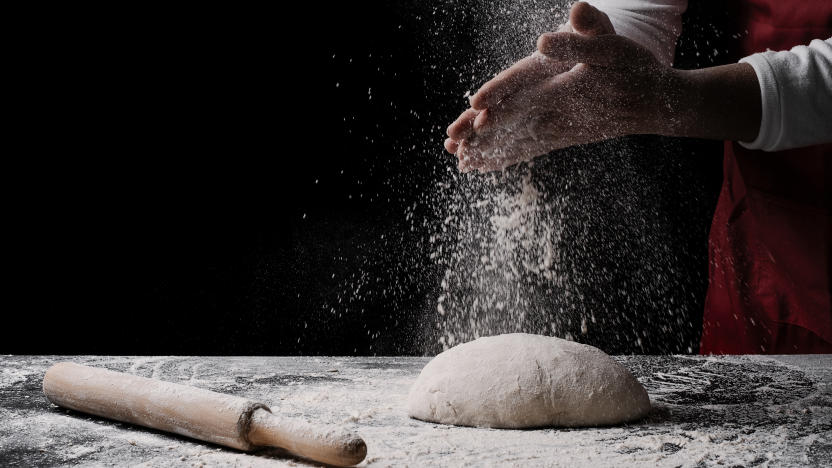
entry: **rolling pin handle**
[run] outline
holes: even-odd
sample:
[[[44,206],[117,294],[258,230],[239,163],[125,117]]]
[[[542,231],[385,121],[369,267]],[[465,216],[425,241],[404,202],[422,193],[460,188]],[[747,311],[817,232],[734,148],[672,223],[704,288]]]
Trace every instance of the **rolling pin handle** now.
[[[283,448],[302,457],[336,466],[350,466],[358,464],[365,458],[367,451],[366,443],[358,436],[352,433],[336,429],[321,428],[300,420],[289,420],[277,417],[266,409],[256,409],[252,415],[248,439],[253,445]]]

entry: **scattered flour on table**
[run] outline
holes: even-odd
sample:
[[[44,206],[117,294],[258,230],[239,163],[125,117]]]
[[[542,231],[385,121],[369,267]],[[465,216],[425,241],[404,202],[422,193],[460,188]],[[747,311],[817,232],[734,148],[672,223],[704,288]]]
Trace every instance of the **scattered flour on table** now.
[[[139,374],[174,381],[194,379],[203,388],[228,392],[263,402],[282,415],[321,424],[335,424],[357,432],[368,444],[368,458],[361,466],[568,466],[578,468],[604,466],[712,467],[731,466],[819,466],[832,449],[832,406],[827,388],[806,388],[804,397],[794,400],[784,393],[780,404],[762,400],[756,404],[675,404],[666,402],[670,393],[694,389],[684,383],[691,380],[689,373],[676,374],[671,370],[656,375],[645,385],[657,401],[648,419],[626,426],[575,429],[503,430],[436,425],[409,419],[404,402],[419,370],[427,360],[407,358],[319,358],[302,360],[291,358],[176,358],[151,358],[137,369]],[[310,466],[304,462],[271,452],[248,454],[165,434],[49,408],[36,385],[50,363],[15,357],[0,362],[0,389],[0,460],[24,454],[32,465],[41,457],[51,465],[100,466],[116,461],[121,465],[156,467],[232,466]],[[766,384],[749,364],[764,361],[729,357],[716,359],[667,357],[669,370],[701,362],[696,380],[706,379],[717,363],[745,370],[741,379],[755,388]],[[78,359],[80,363],[126,370],[133,361],[126,357],[87,357]],[[259,379],[272,373],[283,378],[295,378],[300,385],[279,385]],[[788,380],[774,379],[769,385],[793,389]],[[776,363],[776,374],[787,375],[791,370]],[[356,422],[344,422],[355,412],[361,416]],[[818,361],[818,369],[828,369],[828,364]],[[17,378],[13,374],[25,376],[25,386]]]

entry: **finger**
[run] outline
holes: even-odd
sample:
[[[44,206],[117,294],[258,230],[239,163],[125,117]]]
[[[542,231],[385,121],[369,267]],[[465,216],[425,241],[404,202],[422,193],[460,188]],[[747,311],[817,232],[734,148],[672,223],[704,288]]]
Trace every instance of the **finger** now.
[[[463,173],[467,173],[472,171],[477,170],[481,167],[481,163],[477,160],[469,159],[464,159],[459,161],[458,166],[458,170]]]
[[[511,131],[514,121],[525,117],[532,112],[535,102],[540,102],[545,99],[537,93],[521,93],[510,96],[480,114],[475,121],[474,126],[475,130],[479,135],[491,131],[505,133],[505,131]]]
[[[539,51],[554,60],[562,62],[577,62],[603,66],[608,66],[620,63],[632,54],[623,37],[616,35],[605,35],[594,37],[585,36],[575,33],[545,33],[539,37],[537,45]]]
[[[465,173],[471,171],[470,166],[468,160],[464,159],[460,159],[457,164],[458,171],[462,173]]]
[[[512,121],[528,113],[532,104],[530,100],[526,99],[525,94],[521,96],[514,95],[509,97],[492,107],[481,112],[474,121],[474,131],[479,138],[497,132],[497,134],[504,134],[509,131],[512,124]]]
[[[459,141],[469,137],[473,132],[473,122],[477,114],[477,111],[473,109],[468,109],[459,116],[447,129],[447,135],[452,139]]]
[[[444,142],[444,147],[447,152],[454,154],[456,153],[459,147],[459,143],[457,141],[450,138],[446,138]]]
[[[495,131],[478,134],[470,140],[466,140],[462,142],[458,155],[462,159],[467,160],[465,164],[469,170],[475,170],[490,163],[493,159],[500,159],[505,152],[515,144],[514,132],[501,129]]]
[[[569,65],[561,64],[547,58],[538,52],[519,61],[507,69],[498,74],[495,78],[484,84],[470,100],[472,108],[482,110],[494,105],[506,97],[532,84],[558,73],[568,70]]]
[[[513,161],[512,156],[515,153],[517,146],[521,144],[521,140],[515,139],[513,133],[504,133],[500,134],[490,134],[471,145],[468,149],[470,156],[466,165],[466,171],[478,170],[480,172],[489,172],[495,170],[500,170],[508,164],[506,161]]]
[[[471,141],[467,140],[463,140],[459,145],[458,150],[456,154],[460,162],[465,161],[470,162],[474,162],[480,158],[480,153],[479,149],[472,145]]]
[[[605,34],[615,34],[615,30],[608,16],[603,12],[591,5],[585,2],[577,2],[571,9],[569,22],[575,31],[582,34],[590,36],[595,36]]]
[[[467,141],[463,141],[460,145],[459,151],[457,153],[459,160],[458,167],[461,172],[470,172],[471,170],[475,170],[485,162],[479,149],[473,146]]]
[[[470,141],[462,141],[458,155],[460,159],[460,170],[467,172],[474,170],[482,172],[487,172],[504,169],[509,166],[532,159],[533,157],[547,153],[550,142],[546,140],[542,140],[528,128],[523,128],[531,125],[535,122],[529,122],[512,129],[499,129],[495,131],[477,135]]]
[[[513,128],[520,119],[527,121],[536,119],[540,112],[549,111],[560,108],[564,102],[574,98],[571,94],[581,78],[585,65],[579,65],[572,70],[556,75],[532,89],[517,93],[508,97],[493,107],[479,114],[473,125],[476,132],[483,133],[498,127]]]
[[[478,114],[473,123],[473,127],[475,132],[479,131],[484,128],[485,124],[488,119],[490,114],[489,109],[485,109]]]

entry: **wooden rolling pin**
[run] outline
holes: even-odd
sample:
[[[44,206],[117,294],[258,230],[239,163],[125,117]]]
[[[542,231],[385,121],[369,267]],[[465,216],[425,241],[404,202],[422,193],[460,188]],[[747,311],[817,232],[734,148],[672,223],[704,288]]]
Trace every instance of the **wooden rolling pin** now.
[[[272,414],[267,406],[247,399],[188,386],[65,362],[61,362],[52,366],[44,375],[43,390],[48,399],[56,405],[99,416],[170,432],[246,451],[262,447],[279,447],[297,456],[320,462],[341,466],[355,465],[363,460],[366,454],[366,443],[358,436],[340,429],[323,429],[299,420],[282,419]]]

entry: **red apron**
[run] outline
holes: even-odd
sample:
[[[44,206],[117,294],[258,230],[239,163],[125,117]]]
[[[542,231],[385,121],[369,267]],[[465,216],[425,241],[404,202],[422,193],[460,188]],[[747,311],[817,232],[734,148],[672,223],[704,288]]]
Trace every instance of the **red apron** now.
[[[775,152],[747,150],[734,142],[725,142],[724,181],[710,232],[709,247],[710,266],[709,287],[706,298],[700,354],[765,354],[832,353],[832,304],[830,300],[832,269],[832,144]],[[816,1],[750,0],[744,4],[743,27],[748,33],[742,36],[741,53],[746,55],[767,50],[786,50],[796,45],[807,44],[813,39],[825,39],[832,35],[832,1]]]

